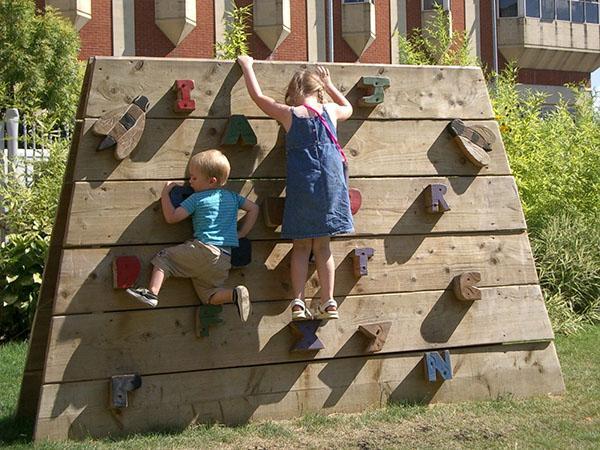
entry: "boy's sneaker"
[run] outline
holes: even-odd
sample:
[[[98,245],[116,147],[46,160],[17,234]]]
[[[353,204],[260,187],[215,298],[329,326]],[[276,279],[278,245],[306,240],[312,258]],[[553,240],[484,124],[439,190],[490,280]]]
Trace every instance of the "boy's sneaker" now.
[[[129,288],[125,290],[128,294],[137,300],[148,305],[152,307],[156,307],[158,303],[158,297],[146,288]]]
[[[249,291],[245,286],[241,285],[233,289],[233,303],[237,306],[242,322],[247,322],[248,319],[251,313],[251,304],[249,296]]]

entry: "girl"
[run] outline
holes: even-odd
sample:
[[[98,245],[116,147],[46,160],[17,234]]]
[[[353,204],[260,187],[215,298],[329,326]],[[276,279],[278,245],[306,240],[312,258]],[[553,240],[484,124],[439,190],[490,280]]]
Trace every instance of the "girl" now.
[[[282,228],[282,237],[293,240],[291,260],[291,277],[294,299],[292,303],[292,320],[308,319],[313,316],[305,304],[304,290],[308,272],[308,266],[311,250],[314,255],[321,288],[321,301],[315,315],[321,319],[338,319],[337,304],[333,298],[335,266],[330,249],[330,236],[352,232],[353,226],[348,190],[344,174],[343,163],[345,156],[337,144],[336,123],[347,119],[352,115],[352,106],[336,88],[331,81],[328,69],[318,66],[315,71],[305,70],[296,72],[289,84],[285,98],[286,106],[263,94],[253,71],[253,59],[248,56],[239,56],[238,61],[243,71],[247,89],[252,99],[263,112],[280,122],[286,132],[287,176],[285,205]],[[323,104],[323,91],[327,93],[336,103]]]

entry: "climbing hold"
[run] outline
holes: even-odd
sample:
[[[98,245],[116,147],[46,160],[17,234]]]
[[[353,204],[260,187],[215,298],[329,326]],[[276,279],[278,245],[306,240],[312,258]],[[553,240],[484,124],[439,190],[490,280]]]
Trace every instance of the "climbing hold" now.
[[[466,272],[453,278],[453,290],[455,295],[459,300],[466,301],[473,301],[481,299],[481,291],[475,286],[481,279],[481,272]]]
[[[356,248],[353,253],[352,257],[353,261],[354,277],[359,278],[362,276],[368,275],[368,259],[373,256],[374,252],[373,248],[368,247],[366,248]]]
[[[321,340],[316,335],[316,331],[319,327],[321,323],[321,320],[304,320],[300,321],[294,321],[289,324],[293,335],[296,339],[296,340],[290,352],[304,352],[317,351],[325,348]]]
[[[141,270],[141,264],[139,258],[136,256],[118,256],[113,259],[112,267],[113,273],[113,287],[116,289],[126,289],[135,286],[139,277]]]
[[[362,204],[362,196],[359,190],[358,189],[350,188],[349,190],[349,194],[351,210],[352,215],[355,215],[359,210]]]
[[[491,143],[495,142],[495,136],[490,130],[484,127],[468,127],[459,119],[454,119],[447,126],[448,130],[453,137],[455,142],[469,161],[477,167],[484,167],[488,165],[490,161],[490,156],[486,153],[492,150]]]
[[[223,319],[219,315],[221,314],[223,307],[220,305],[202,305],[197,308],[196,321],[196,338],[205,337],[209,336],[209,325],[216,325],[222,323]]]
[[[447,187],[442,184],[431,184],[426,187],[424,197],[425,205],[427,212],[432,213],[445,212],[450,210],[450,208],[443,196],[447,191]]]
[[[116,375],[111,377],[110,394],[112,407],[118,409],[126,408],[128,405],[128,395],[127,393],[135,390],[141,387],[142,381],[140,374],[127,374],[125,375]]]
[[[253,146],[257,144],[257,138],[246,116],[242,115],[231,115],[224,133],[222,137],[221,145],[237,145],[240,140],[242,146]]]
[[[177,93],[177,98],[172,109],[176,112],[187,112],[194,111],[196,107],[195,100],[191,99],[191,91],[195,88],[195,84],[193,80],[176,80],[174,84],[173,88]]]
[[[452,368],[449,350],[444,350],[444,355],[443,360],[441,355],[437,352],[425,352],[424,356],[424,360],[426,376],[429,382],[435,382],[437,379],[437,371],[441,374],[443,380],[448,380],[452,379]]]
[[[359,84],[359,88],[366,90],[368,95],[363,97],[359,101],[359,106],[364,107],[372,107],[384,102],[384,89],[390,86],[390,79],[383,77],[361,77]]]
[[[377,352],[381,350],[387,338],[392,322],[379,322],[377,323],[367,324],[363,325],[359,325],[358,329],[363,335],[367,337],[368,341],[366,352]]]
[[[245,266],[251,263],[252,255],[252,250],[251,241],[246,238],[240,238],[238,241],[240,246],[232,248],[231,257],[231,265],[233,268],[237,268]]]
[[[283,214],[285,203],[285,198],[281,197],[269,197],[264,200],[262,207],[265,225],[268,227],[274,228],[282,224],[283,218]]]
[[[185,185],[184,186],[176,185],[171,190],[169,194],[171,202],[175,208],[179,207],[182,202],[188,197],[194,193],[193,187],[192,189],[191,186]]]
[[[98,146],[97,150],[103,150],[112,147],[116,145],[114,155],[116,159],[121,160],[128,156],[138,144],[145,126],[145,114],[149,107],[149,102],[146,96],[137,96],[131,104],[114,110],[109,112],[97,120],[92,129],[94,133],[105,137]]]

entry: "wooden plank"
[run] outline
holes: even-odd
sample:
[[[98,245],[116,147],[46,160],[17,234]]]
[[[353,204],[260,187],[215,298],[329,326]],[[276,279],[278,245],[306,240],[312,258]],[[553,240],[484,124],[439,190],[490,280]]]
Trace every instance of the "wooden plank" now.
[[[146,95],[152,104],[147,117],[181,117],[181,113],[172,112],[177,93],[171,90],[176,79],[194,79],[196,87],[190,94],[196,104],[196,110],[187,117],[227,117],[232,114],[242,114],[254,117],[265,117],[251,100],[243,82],[241,69],[235,62],[210,60],[149,58],[123,58],[97,57],[85,117],[99,117],[111,110],[129,103],[138,95]],[[353,118],[431,118],[492,119],[493,115],[483,73],[479,67],[412,66],[360,64],[320,63],[329,68],[333,81],[355,107]],[[306,63],[256,61],[254,67],[264,93],[283,103],[287,84],[296,70],[307,67]],[[358,108],[358,101],[366,94],[357,86],[361,76],[381,76],[390,78],[392,84],[386,89],[384,102],[373,108]]]
[[[474,303],[458,301],[451,291],[435,291],[367,296],[355,296],[338,299],[340,318],[322,323],[316,334],[326,347],[316,353],[289,353],[296,339],[288,327],[291,320],[291,312],[287,301],[258,303],[254,305],[253,314],[245,326],[241,324],[235,305],[223,305],[222,324],[211,327],[209,336],[198,339],[195,332],[195,307],[61,316],[54,317],[44,381],[48,383],[106,378],[119,373],[154,374],[278,363],[309,359],[338,358],[365,354],[367,341],[358,332],[358,325],[384,320],[393,322],[381,353],[399,352],[533,340],[551,340],[553,335],[539,285],[482,289],[483,299]]]
[[[142,376],[142,387],[129,395],[129,407],[117,415],[108,410],[109,379],[74,383],[43,385],[41,405],[34,436],[35,440],[114,436],[164,429],[181,429],[196,423],[219,422],[232,425],[260,419],[284,419],[312,412],[357,412],[383,405],[390,401],[405,401],[429,403],[492,399],[507,396],[516,398],[564,393],[564,385],[553,343],[529,343],[516,345],[479,347],[451,350],[454,375],[451,381],[430,383],[425,380],[422,353],[349,358],[325,361],[307,362],[149,376]]]
[[[415,234],[434,232],[485,232],[503,230],[524,230],[526,226],[513,177],[406,178],[352,179],[349,187],[357,189],[362,193],[362,207],[354,217],[356,235],[390,234],[394,235]],[[118,245],[165,243],[181,242],[192,236],[191,220],[187,220],[175,225],[165,224],[159,200],[164,183],[159,181],[76,183],[75,188],[65,246]],[[280,196],[284,189],[284,181],[251,180],[229,182],[227,187],[261,204],[265,198]],[[424,205],[424,189],[430,184],[445,184],[449,188],[445,198],[452,210],[443,214],[429,214]],[[273,239],[279,237],[278,229],[267,228],[260,218],[249,235],[249,239]]]
[[[335,239],[330,246],[336,263],[335,296],[362,294],[448,289],[455,276],[468,271],[481,271],[482,279],[478,286],[483,287],[539,283],[526,233],[516,235],[480,236],[390,236],[383,238],[359,239]],[[121,255],[136,255],[142,259],[141,284],[148,282],[151,268],[150,259],[163,247],[157,246],[64,250],[54,314],[73,314],[145,308],[132,302],[123,291],[112,289],[112,259]],[[267,241],[253,242],[253,261],[243,268],[232,270],[226,284],[232,287],[243,283],[249,288],[253,301],[261,301],[291,299],[290,272],[290,243]],[[173,278],[166,281],[161,292],[159,307],[187,306],[198,305],[198,300],[188,279]],[[369,259],[369,274],[357,280],[353,274],[352,253],[356,247],[373,247],[376,253]],[[319,287],[315,266],[311,264],[306,289],[307,297],[318,295]]]
[[[229,158],[232,167],[231,178],[272,177],[285,177],[285,138],[277,121],[267,119],[252,119],[250,123],[258,138],[257,146],[251,148],[239,146],[220,146],[220,141],[226,125],[227,119],[149,119],[140,142],[130,157],[118,162],[110,152],[98,152],[96,148],[101,139],[90,131],[96,120],[88,118],[85,122],[85,132],[77,154],[75,180],[96,181],[138,179],[175,179],[185,177],[188,162],[191,155],[207,149],[220,148]],[[411,120],[368,121],[350,120],[339,124],[338,131],[339,139],[349,157],[352,177],[374,176],[509,175],[510,171],[496,121],[467,122],[467,125],[484,125],[494,132],[497,138],[489,155],[491,159],[489,166],[480,170],[466,159],[445,129],[447,121]]]

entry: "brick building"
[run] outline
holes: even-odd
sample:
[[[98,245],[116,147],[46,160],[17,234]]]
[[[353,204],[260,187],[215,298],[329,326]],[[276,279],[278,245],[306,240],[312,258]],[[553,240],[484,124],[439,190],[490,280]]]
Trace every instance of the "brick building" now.
[[[450,13],[452,29],[465,30],[471,39],[471,51],[488,67],[502,69],[508,59],[516,59],[521,69],[519,77],[522,83],[552,90],[566,83],[583,81],[589,84],[591,72],[600,66],[600,33],[598,0],[253,0],[103,0],[35,0],[40,10],[47,5],[54,6],[73,21],[79,31],[82,43],[81,58],[97,55],[213,58],[215,42],[222,41],[225,12],[235,4],[242,6],[255,3],[250,41],[251,54],[258,59],[379,63],[398,63],[397,33],[404,34],[427,23],[433,5],[438,2]]]

